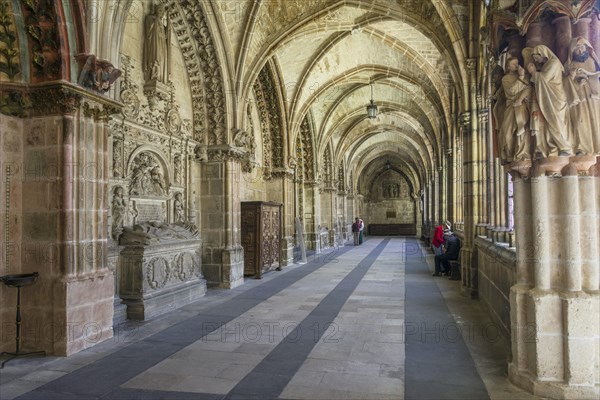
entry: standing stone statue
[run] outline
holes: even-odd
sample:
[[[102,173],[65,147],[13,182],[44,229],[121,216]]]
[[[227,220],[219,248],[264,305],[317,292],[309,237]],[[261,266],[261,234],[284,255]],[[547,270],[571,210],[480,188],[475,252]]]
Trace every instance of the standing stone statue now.
[[[571,146],[567,139],[568,135],[568,109],[565,92],[563,86],[563,65],[555,54],[546,45],[539,45],[533,48],[532,56],[533,60],[527,66],[528,71],[531,75],[531,81],[534,85],[535,100],[532,105],[532,113],[531,128],[536,137],[536,157],[545,157],[558,155],[563,156],[572,155]]]
[[[495,118],[499,127],[499,135],[501,147],[501,160],[508,162],[519,161],[530,159],[530,136],[528,124],[529,118],[528,102],[530,98],[531,91],[531,87],[525,78],[525,71],[519,64],[518,58],[511,57],[506,60],[506,72],[504,76],[501,80],[501,85],[499,89],[502,93],[495,94],[498,101],[494,108]]]
[[[124,198],[124,191],[122,187],[116,186],[113,192],[112,209],[112,224],[111,231],[113,239],[118,241],[119,238],[123,232],[124,223],[126,216],[127,209],[127,205]]]
[[[169,38],[168,22],[165,22],[165,8],[161,5],[154,5],[153,10],[145,19],[145,34],[143,63],[144,73],[146,81],[158,81],[164,83],[168,82],[168,56]]]
[[[570,109],[570,119],[573,129],[575,150],[577,154],[600,154],[600,80],[600,62],[589,41],[582,37],[577,37],[572,39],[565,68],[566,76],[564,84]]]
[[[177,223],[185,223],[186,221],[185,216],[185,212],[181,193],[177,193],[175,194],[174,203],[174,222]]]

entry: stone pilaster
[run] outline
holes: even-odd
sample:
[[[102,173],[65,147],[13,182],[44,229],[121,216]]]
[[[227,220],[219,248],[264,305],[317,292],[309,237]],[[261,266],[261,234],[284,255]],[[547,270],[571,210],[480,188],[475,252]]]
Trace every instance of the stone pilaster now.
[[[207,161],[202,164],[200,181],[201,231],[203,241],[202,262],[202,273],[210,285],[215,285],[226,288],[235,288],[243,283],[243,268],[244,264],[243,249],[240,243],[241,229],[240,225],[241,206],[238,188],[240,184],[242,171],[241,166],[244,156],[244,152],[237,148],[226,145],[216,145],[207,147]]]
[[[39,272],[39,280],[24,292],[23,316],[23,347],[45,351],[57,355],[69,355],[112,337],[114,290],[114,275],[107,262],[108,136],[108,117],[120,109],[120,104],[100,95],[66,83],[48,83],[30,87],[3,84],[3,88],[28,98],[31,107],[25,107],[23,116],[29,117],[6,128],[8,140],[15,139],[16,151],[8,160],[18,158],[19,163],[10,172],[10,214],[16,233],[14,247],[16,257],[10,259],[5,272],[12,274],[16,273]],[[14,291],[2,288],[1,296],[3,304],[14,305]],[[3,350],[15,350],[2,340]],[[10,323],[2,313],[3,324]]]
[[[509,377],[512,382],[542,397],[588,399],[600,396],[599,348],[600,316],[599,278],[600,274],[600,246],[598,236],[600,229],[600,173],[596,157],[553,157],[534,162],[531,168],[525,163],[510,165],[515,181],[515,209],[517,253],[517,284],[511,288],[510,299],[512,339],[512,359],[509,365]]]
[[[305,184],[304,223],[304,227],[306,235],[306,239],[307,249],[313,250],[318,253],[320,249],[318,234],[317,235],[320,216],[320,194],[318,188],[318,183],[314,181],[306,181]]]

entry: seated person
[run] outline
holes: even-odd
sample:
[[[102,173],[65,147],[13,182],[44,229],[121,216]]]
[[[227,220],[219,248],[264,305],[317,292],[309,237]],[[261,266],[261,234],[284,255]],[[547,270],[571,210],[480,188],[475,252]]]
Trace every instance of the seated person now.
[[[432,276],[440,276],[443,274],[450,275],[450,269],[451,269],[449,261],[452,260],[457,260],[459,256],[460,246],[459,239],[455,236],[453,232],[448,229],[444,230],[445,248],[445,252],[440,255],[436,255],[434,259],[435,263],[435,271]],[[442,271],[441,267],[445,268]]]

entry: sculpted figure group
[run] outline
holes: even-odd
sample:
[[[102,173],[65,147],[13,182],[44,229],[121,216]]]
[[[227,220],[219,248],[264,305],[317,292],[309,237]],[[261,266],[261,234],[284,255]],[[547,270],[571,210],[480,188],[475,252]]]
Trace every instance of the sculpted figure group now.
[[[544,45],[524,49],[522,53],[526,68],[520,67],[518,57],[509,57],[504,64],[505,74],[494,97],[496,101],[493,111],[501,152],[500,156],[504,163],[557,156],[586,155],[600,154],[600,97],[599,93],[600,61],[591,45],[585,38],[577,37],[571,40],[567,62],[563,65],[551,49]]]

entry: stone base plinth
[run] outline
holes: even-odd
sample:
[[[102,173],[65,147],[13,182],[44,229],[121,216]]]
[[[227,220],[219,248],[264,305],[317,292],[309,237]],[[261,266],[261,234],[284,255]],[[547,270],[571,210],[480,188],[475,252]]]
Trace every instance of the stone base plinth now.
[[[513,384],[526,390],[533,394],[542,398],[559,399],[579,399],[584,400],[600,398],[600,386],[573,386],[562,382],[544,381],[536,378],[530,374],[524,371],[519,371],[513,363],[509,363],[508,370],[509,379]]]
[[[104,270],[89,275],[63,279],[54,283],[53,294],[55,299],[53,324],[54,332],[53,355],[68,356],[107,340],[113,337],[114,276],[112,271]]]
[[[281,240],[282,251],[281,252],[281,260],[279,269],[285,266],[290,265],[294,263],[294,243],[292,237],[286,237]]]
[[[196,280],[180,284],[167,290],[152,293],[145,297],[136,299],[124,299],[123,302],[127,308],[127,319],[136,320],[147,320],[174,310],[199,300],[206,294],[206,281],[202,279],[196,279]]]
[[[223,288],[232,289],[241,285],[244,283],[244,251],[243,247],[239,246],[234,248],[226,249],[222,250],[222,260],[223,262],[221,267],[222,277],[219,286]]]
[[[583,399],[598,398],[600,394],[599,369],[600,352],[598,331],[600,324],[600,294],[580,291],[574,292],[564,292],[553,290],[528,289],[522,285],[511,288],[512,352],[512,361],[509,365],[509,378],[512,383],[525,389],[538,396],[559,399]]]

